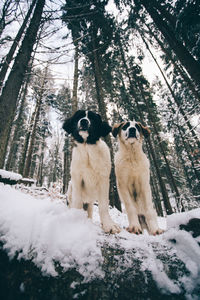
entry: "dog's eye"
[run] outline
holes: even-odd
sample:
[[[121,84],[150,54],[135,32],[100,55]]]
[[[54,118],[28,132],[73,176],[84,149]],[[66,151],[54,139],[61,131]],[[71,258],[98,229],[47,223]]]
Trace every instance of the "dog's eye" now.
[[[130,122],[127,122],[122,128],[122,130],[126,130],[130,125]]]

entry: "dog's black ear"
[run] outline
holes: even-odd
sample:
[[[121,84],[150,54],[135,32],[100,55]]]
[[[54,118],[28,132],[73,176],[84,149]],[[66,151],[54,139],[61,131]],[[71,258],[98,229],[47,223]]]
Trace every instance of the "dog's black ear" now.
[[[114,125],[112,128],[112,133],[114,137],[118,137],[117,136],[119,133],[120,128],[121,128],[124,123],[125,122],[121,122],[123,123],[115,124]]]
[[[101,127],[101,136],[104,137],[108,135],[112,130],[112,128],[107,122],[103,121]]]
[[[84,114],[84,111],[82,110],[78,110],[72,115],[73,116],[65,120],[64,124],[63,122],[63,127],[62,127],[68,134],[72,133],[73,129],[73,124],[76,119],[80,117],[79,116]]]
[[[138,124],[144,137],[147,138],[148,138],[151,132],[149,128],[144,126],[140,123],[138,121],[137,125]]]
[[[64,123],[63,122],[63,127],[62,127],[68,134],[72,133],[73,126],[72,128],[73,122],[72,117],[67,119],[66,119]]]

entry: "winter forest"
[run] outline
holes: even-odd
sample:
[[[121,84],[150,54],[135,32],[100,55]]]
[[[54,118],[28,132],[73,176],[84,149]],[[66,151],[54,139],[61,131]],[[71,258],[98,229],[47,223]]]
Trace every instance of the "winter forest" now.
[[[0,4],[0,169],[20,174],[25,179],[33,180],[38,188],[57,191],[64,200],[70,178],[70,166],[73,143],[71,136],[67,135],[62,128],[63,121],[79,109],[93,110],[99,113],[104,121],[108,122],[111,126],[124,120],[135,120],[150,128],[151,132],[150,137],[144,141],[143,148],[150,161],[151,185],[154,205],[159,217],[165,217],[174,213],[188,212],[200,207],[200,147],[200,26],[200,6],[198,0],[45,0],[3,0]],[[117,192],[113,161],[117,146],[117,140],[110,134],[105,140],[111,152],[112,166],[110,181],[110,206],[121,211],[121,206]]]

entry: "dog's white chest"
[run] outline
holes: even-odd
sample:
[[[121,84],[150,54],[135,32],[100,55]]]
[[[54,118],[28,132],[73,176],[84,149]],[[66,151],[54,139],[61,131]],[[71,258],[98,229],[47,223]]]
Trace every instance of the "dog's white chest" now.
[[[136,171],[137,169],[137,172],[144,172],[144,171],[149,169],[149,162],[145,154],[144,154],[140,156],[139,156],[135,158],[136,157],[129,157],[128,162],[129,166]]]
[[[90,174],[90,176],[95,176],[97,173],[102,175],[106,175],[110,173],[111,164],[110,163],[110,155],[109,150],[107,146],[104,142],[100,140],[96,144],[92,145],[84,144],[78,144],[78,146],[73,149],[72,160],[72,166],[71,170],[75,170],[84,177],[85,177],[86,174]]]

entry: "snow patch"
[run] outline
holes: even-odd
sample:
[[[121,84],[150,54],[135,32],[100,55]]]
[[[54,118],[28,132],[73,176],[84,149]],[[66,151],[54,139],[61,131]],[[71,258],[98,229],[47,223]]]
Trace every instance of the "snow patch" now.
[[[101,250],[97,245],[97,238],[101,231],[100,227],[95,225],[87,217],[85,212],[81,210],[68,209],[62,202],[58,203],[54,203],[47,199],[38,199],[15,190],[8,186],[6,186],[0,189],[0,231],[1,235],[0,240],[4,243],[4,247],[8,252],[9,256],[13,257],[17,251],[19,253],[18,258],[32,259],[37,266],[42,267],[43,272],[54,276],[57,275],[55,268],[54,262],[59,262],[61,266],[65,270],[75,267],[85,278],[90,279],[94,276],[102,276],[103,272],[97,268],[102,261]]]
[[[1,169],[0,170],[0,177],[5,178],[3,179],[8,179],[18,181],[22,179],[22,176],[20,174],[8,171]]]
[[[98,211],[98,207],[94,204],[94,212],[93,221],[88,219],[85,212],[82,210],[68,209],[66,205],[60,200],[52,201],[51,197],[42,198],[29,195],[22,192],[11,187],[0,184],[0,239],[3,243],[3,247],[11,258],[17,254],[18,258],[31,259],[45,273],[53,276],[57,276],[56,265],[57,262],[62,267],[64,272],[74,267],[83,277],[85,282],[89,281],[95,278],[103,278],[105,274],[102,266],[106,262],[103,253],[106,249],[117,249],[118,253],[112,258],[115,262],[114,276],[121,274],[126,270],[130,269],[134,271],[135,261],[140,262],[140,271],[144,272],[149,271],[157,285],[164,294],[180,294],[184,288],[187,294],[188,299],[192,292],[200,283],[200,256],[199,237],[193,238],[191,234],[183,230],[178,229],[180,224],[185,224],[192,218],[200,218],[200,209],[196,209],[185,213],[178,213],[171,215],[166,218],[158,218],[159,225],[162,229],[166,229],[165,233],[159,236],[151,236],[146,232],[142,235],[138,236],[130,233],[125,230],[128,225],[127,215],[123,212],[120,212],[116,209],[110,207],[110,213],[113,220],[121,226],[122,230],[119,234],[113,235],[105,234],[101,228]],[[181,263],[188,272],[183,273],[182,269],[177,270]],[[172,277],[173,272],[168,270],[175,268],[176,278]],[[76,288],[76,282],[71,284],[71,288]]]

